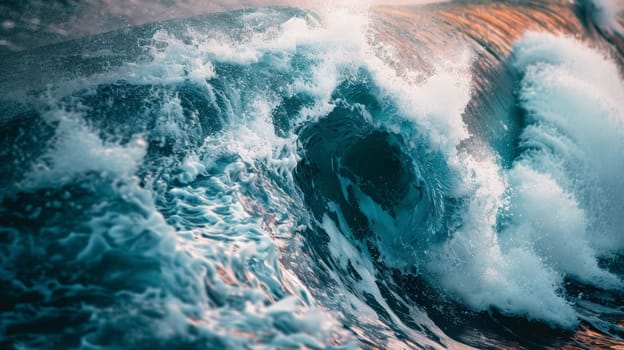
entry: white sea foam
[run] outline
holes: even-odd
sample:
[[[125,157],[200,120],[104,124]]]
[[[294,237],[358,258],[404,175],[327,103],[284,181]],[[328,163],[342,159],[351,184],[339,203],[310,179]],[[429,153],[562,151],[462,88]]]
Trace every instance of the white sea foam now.
[[[475,192],[471,195],[468,210],[463,216],[463,226],[445,246],[441,256],[433,261],[432,270],[438,273],[443,285],[475,308],[482,309],[492,306],[508,314],[543,320],[565,327],[576,325],[576,314],[565,299],[561,277],[566,276],[604,288],[622,288],[622,281],[598,266],[598,256],[622,249],[621,220],[624,193],[619,175],[624,170],[623,143],[624,89],[616,66],[598,53],[573,40],[542,34],[529,34],[516,44],[514,52],[515,65],[523,74],[520,102],[527,112],[527,126],[520,138],[526,150],[509,171],[501,171],[492,161],[461,162],[473,177]],[[508,213],[510,219],[505,229],[497,234],[493,231],[500,209]]]
[[[310,77],[300,77],[284,89],[294,94],[300,92],[316,97],[315,106],[305,108],[299,115],[301,123],[321,117],[332,110],[331,93],[339,83],[363,65],[381,89],[379,99],[390,98],[398,107],[398,115],[371,122],[403,134],[411,147],[425,135],[432,152],[442,152],[455,181],[448,195],[465,200],[460,212],[463,222],[447,241],[426,248],[431,251],[426,260],[410,251],[419,237],[410,237],[409,224],[389,216],[373,199],[360,193],[358,201],[379,235],[381,258],[392,267],[408,270],[406,264],[419,265],[429,282],[475,310],[482,311],[495,307],[502,312],[572,328],[577,316],[561,290],[564,275],[605,288],[621,288],[621,281],[597,266],[597,257],[624,248],[622,236],[624,184],[617,176],[623,172],[623,84],[614,65],[592,50],[573,41],[540,34],[529,34],[514,47],[515,67],[524,73],[520,97],[530,122],[522,136],[523,145],[533,147],[507,171],[500,167],[488,150],[471,150],[481,157],[458,151],[459,144],[470,136],[461,116],[470,98],[470,53],[459,56],[455,64],[441,64],[433,75],[419,84],[410,83],[377,57],[375,45],[369,44],[367,16],[342,10],[327,12],[318,24],[297,17],[279,26],[277,34],[252,36],[245,44],[197,35],[191,45],[162,32],[155,36],[167,46],[153,51],[154,61],[122,67],[130,81],[148,83],[176,83],[189,79],[211,91],[207,79],[218,78],[213,66],[217,61],[244,65],[258,63],[267,52],[280,53],[286,61],[302,47],[316,60]],[[297,218],[289,211],[290,199],[281,197],[277,186],[261,174],[266,169],[277,178],[293,186],[292,172],[298,161],[295,136],[276,137],[270,114],[281,101],[266,91],[252,91],[254,102],[232,116],[232,125],[208,140],[167,174],[182,184],[166,192],[172,202],[171,229],[151,206],[145,210],[151,214],[141,222],[166,237],[159,253],[171,258],[167,280],[173,290],[177,284],[192,288],[205,285],[224,306],[214,307],[205,292],[192,291],[197,305],[181,302],[179,297],[168,300],[172,325],[163,325],[164,334],[183,332],[183,325],[191,323],[209,333],[231,339],[234,345],[249,343],[279,319],[292,325],[298,332],[268,336],[263,343],[287,347],[298,342],[320,348],[330,336],[350,340],[346,332],[332,330],[338,328],[335,316],[319,308],[298,278],[284,272],[274,234],[294,235]],[[56,144],[44,155],[26,183],[64,181],[88,171],[107,172],[129,177],[135,173],[145,154],[146,144],[139,137],[124,145],[103,141],[77,117],[58,116]],[[363,313],[373,325],[379,317],[355,296],[371,295],[403,331],[409,330],[391,310],[376,284],[376,271],[368,255],[357,249],[339,212],[337,224],[326,215],[320,223],[330,237],[329,251],[339,267],[346,269],[349,262],[362,278],[344,297],[354,313]],[[155,133],[176,139],[185,127],[179,97],[170,95]],[[126,217],[108,217],[114,228],[109,232],[95,222],[93,238],[78,257],[87,259],[110,245],[102,236],[130,230]],[[503,232],[495,231],[501,210],[512,214]],[[260,203],[248,194],[255,191],[271,203]],[[270,61],[278,71],[286,63],[278,59]],[[181,270],[192,272],[186,279],[180,277]],[[413,122],[413,127],[404,128],[405,120]],[[340,285],[336,271],[329,272]],[[218,162],[227,157],[227,165]]]
[[[508,172],[500,168],[488,150],[471,150],[482,155],[478,158],[458,151],[457,146],[470,136],[461,115],[470,98],[470,54],[463,54],[453,63],[441,63],[435,73],[421,83],[413,84],[389,67],[375,54],[379,48],[369,44],[367,16],[342,10],[326,11],[319,24],[296,17],[282,24],[277,33],[253,35],[244,44],[194,34],[196,39],[190,46],[161,32],[156,36],[170,47],[155,52],[155,61],[137,69],[144,76],[171,81],[196,77],[199,85],[216,76],[211,62],[227,62],[246,65],[259,63],[268,52],[282,58],[268,61],[278,70],[300,49],[316,61],[310,77],[301,77],[288,87],[292,93],[302,92],[316,97],[315,107],[308,107],[300,113],[300,122],[310,121],[331,112],[330,95],[337,85],[363,65],[381,88],[379,99],[390,98],[397,104],[400,118],[372,122],[404,134],[408,140],[426,135],[432,149],[445,155],[452,173],[463,180],[456,182],[449,195],[466,199],[466,205],[461,211],[463,224],[444,244],[431,246],[428,261],[422,261],[419,253],[411,257],[397,251],[409,252],[415,242],[408,228],[392,219],[368,197],[360,195],[360,204],[380,236],[380,251],[385,262],[403,269],[409,264],[427,268],[429,281],[475,310],[484,310],[494,307],[508,315],[517,315],[571,328],[576,322],[576,315],[562,291],[563,275],[603,287],[617,287],[621,284],[615,277],[599,268],[595,258],[615,241],[622,245],[617,229],[623,225],[616,213],[621,211],[622,203],[618,196],[606,197],[608,188],[622,194],[621,184],[613,174],[621,173],[621,94],[623,90],[614,65],[605,64],[604,58],[572,41],[530,34],[517,45],[515,51],[516,67],[525,73],[521,100],[535,124],[524,130],[523,143],[545,145],[565,158],[552,159],[529,152]],[[254,105],[244,106],[245,115],[233,116],[238,122],[216,142],[206,143],[215,154],[235,153],[241,160],[228,166],[223,177],[213,179],[224,189],[239,185],[263,187],[254,173],[244,169],[260,161],[292,184],[291,174],[296,164],[295,137],[279,138],[274,134],[270,113],[280,101],[268,93],[255,92]],[[269,236],[249,234],[244,205],[238,195],[207,200],[205,210],[208,220],[219,223],[208,228],[218,236],[231,231],[229,239],[240,236],[241,254],[275,262]],[[210,157],[189,156],[179,178],[188,183],[214,166]],[[495,232],[500,210],[508,210],[513,216],[504,232]],[[341,234],[326,220],[324,225],[333,238],[331,243],[346,249],[337,237]],[[556,202],[561,214],[544,216],[543,212]],[[399,126],[402,118],[413,121],[414,129],[407,130]],[[593,99],[591,104],[571,104],[581,96]],[[271,266],[272,274],[262,274],[269,284],[280,283],[269,277],[279,269]],[[222,209],[224,199],[233,216],[224,219]],[[376,288],[372,282],[359,288],[375,294]],[[591,168],[594,174],[584,180],[578,176]],[[295,311],[297,303],[279,306]],[[563,99],[562,104],[552,104],[553,97]],[[587,190],[598,184],[596,195]],[[238,253],[231,259],[247,259]],[[173,71],[159,71],[169,65]],[[599,153],[603,157],[587,157]]]
[[[597,258],[603,253],[621,249],[621,236],[622,184],[617,176],[623,170],[622,104],[624,91],[616,66],[594,51],[571,40],[544,35],[529,34],[515,46],[516,67],[525,73],[521,100],[535,126],[529,126],[522,137],[524,145],[541,145],[558,152],[555,160],[529,150],[508,173],[502,170],[490,156],[478,157],[457,154],[456,146],[469,136],[460,116],[470,96],[465,69],[441,70],[420,85],[410,85],[365,51],[359,57],[374,74],[375,79],[398,104],[403,116],[414,120],[419,130],[426,130],[433,147],[445,152],[450,166],[465,179],[454,188],[456,195],[470,198],[462,216],[464,221],[461,229],[434,254],[429,267],[440,285],[475,309],[484,310],[492,306],[509,315],[519,315],[567,327],[576,325],[576,317],[562,290],[562,277],[567,276],[605,288],[621,288],[622,284],[615,276],[598,267]],[[381,234],[408,234],[375,204],[363,199],[362,206]],[[498,234],[495,229],[500,210],[509,210],[512,216],[510,227]],[[408,251],[411,247],[408,239],[399,239]],[[398,254],[395,246],[385,254]],[[488,154],[487,150],[471,150],[475,153]],[[552,128],[556,130],[555,136],[547,131]],[[549,208],[558,208],[554,215]],[[403,258],[397,268],[406,263]],[[394,261],[387,256],[385,262]]]
[[[515,315],[568,327],[576,324],[575,313],[559,291],[562,282],[561,275],[554,271],[537,255],[529,248],[514,244],[502,244],[495,227],[498,213],[508,204],[504,196],[507,185],[504,174],[492,157],[475,159],[469,155],[463,155],[457,160],[464,179],[461,185],[466,192],[467,204],[461,211],[462,225],[442,247],[433,249],[432,258],[428,265],[429,270],[435,277],[437,283],[467,305],[477,310],[487,310],[492,307],[507,315]]]
[[[367,295],[371,295],[389,316],[393,323],[410,336],[409,342],[395,340],[386,346],[411,347],[415,346],[413,342],[419,346],[427,345],[432,348],[445,348],[406,326],[388,304],[377,285],[377,271],[365,249],[360,244],[354,243],[354,238],[338,206],[334,203],[329,203],[330,211],[338,217],[338,226],[327,214],[323,217],[321,225],[330,238],[329,247],[332,258],[342,270],[334,272],[344,274],[351,267],[357,272],[359,279],[346,280],[351,288],[345,288],[345,300],[350,302],[358,318],[363,317],[359,325],[375,326],[383,328],[387,327],[379,320],[379,316],[370,306],[363,304],[361,300]],[[462,347],[446,336],[438,329],[434,328],[444,345],[455,345],[459,348]],[[429,320],[422,310],[414,313],[413,320],[417,322],[429,324]],[[335,281],[344,287],[345,278],[332,274]],[[392,330],[388,329],[383,332],[390,335]],[[350,293],[355,293],[359,298],[356,298]]]
[[[458,152],[458,145],[470,136],[462,118],[462,113],[470,98],[470,54],[465,53],[451,63],[440,63],[436,72],[423,82],[415,84],[388,67],[375,53],[379,49],[368,44],[368,38],[362,38],[362,31],[358,31],[352,41],[362,46],[357,50],[353,50],[347,58],[367,68],[381,89],[379,99],[390,98],[397,104],[400,117],[382,121],[376,120],[372,122],[401,133],[410,145],[416,144],[425,134],[433,152],[440,151],[446,157],[452,176],[463,179],[453,184],[450,196],[465,198],[467,203],[460,213],[463,219],[462,227],[446,242],[428,247],[428,260],[422,261],[422,254],[410,254],[412,249],[421,249],[418,238],[410,236],[409,224],[397,222],[401,217],[393,218],[364,193],[359,196],[360,207],[367,215],[373,231],[382,236],[379,241],[382,258],[388,265],[407,270],[407,265],[422,265],[428,271],[424,273],[430,281],[473,309],[486,310],[494,307],[506,315],[515,315],[548,322],[568,328],[576,324],[575,312],[561,293],[562,275],[530,247],[500,243],[496,228],[498,212],[509,204],[505,196],[508,186],[505,174],[487,150],[473,150],[480,157]],[[413,120],[414,128],[406,129],[400,126],[400,120]]]
[[[624,36],[624,28],[620,22],[622,16],[624,16],[624,2],[620,0],[585,0],[584,3],[586,8],[592,17],[594,23],[602,29],[608,32],[614,32],[620,35]]]
[[[395,101],[401,117],[413,121],[416,132],[397,126],[401,118],[383,121],[384,126],[403,134],[409,144],[416,144],[425,133],[433,152],[440,151],[446,157],[451,175],[459,179],[447,195],[466,199],[467,203],[460,213],[463,219],[461,228],[445,243],[428,246],[427,260],[422,260],[423,254],[411,254],[411,249],[422,249],[422,237],[413,237],[408,223],[400,224],[401,216],[392,217],[364,193],[359,196],[360,207],[367,215],[374,231],[383,236],[379,241],[383,260],[391,266],[407,270],[406,264],[419,265],[431,283],[445,290],[468,306],[477,310],[486,310],[494,306],[504,314],[521,316],[570,327],[576,323],[575,313],[560,292],[562,276],[541,259],[531,248],[501,245],[496,231],[497,215],[507,204],[505,197],[507,186],[506,176],[488,149],[472,150],[478,157],[457,151],[459,144],[470,136],[461,116],[470,98],[470,54],[465,51],[454,62],[440,63],[436,72],[423,82],[414,84],[383,63],[375,54],[375,48],[365,44],[361,54],[352,58],[367,66],[384,95]]]
[[[529,34],[515,46],[515,66],[524,72],[520,100],[528,115],[528,121],[531,125],[522,136],[523,142],[536,150],[527,154],[524,161],[537,170],[552,177],[584,213],[588,222],[586,226],[588,243],[598,254],[622,250],[624,246],[622,231],[624,218],[621,214],[624,210],[624,184],[620,175],[624,169],[624,83],[618,72],[617,66],[597,52],[573,40],[541,34]]]
[[[80,113],[68,111],[61,109],[56,109],[47,113],[46,117],[50,123],[58,123],[52,147],[35,162],[32,170],[23,181],[22,185],[27,187],[60,184],[65,183],[87,172],[98,172],[105,175],[110,174],[114,176],[132,176],[142,161],[146,150],[146,143],[142,138],[137,136],[124,145],[117,143],[102,140],[99,135],[85,124]]]

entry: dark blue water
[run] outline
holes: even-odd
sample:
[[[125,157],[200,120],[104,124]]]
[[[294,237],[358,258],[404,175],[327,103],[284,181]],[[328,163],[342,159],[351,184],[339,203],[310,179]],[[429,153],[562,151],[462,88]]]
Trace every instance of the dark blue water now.
[[[496,142],[474,117],[463,113],[472,96],[470,54],[440,64],[428,78],[416,82],[398,74],[375,54],[384,48],[376,43],[365,15],[336,11],[321,17],[293,9],[264,9],[225,13],[119,31],[1,57],[0,135],[0,344],[2,348],[99,349],[136,348],[168,349],[323,348],[436,348],[516,346],[538,348],[567,344],[577,330],[590,327],[613,341],[622,341],[624,189],[624,82],[615,63],[597,51],[573,39],[532,32],[516,43],[507,65],[513,85],[492,93],[509,94],[509,118],[498,121],[512,144]]]

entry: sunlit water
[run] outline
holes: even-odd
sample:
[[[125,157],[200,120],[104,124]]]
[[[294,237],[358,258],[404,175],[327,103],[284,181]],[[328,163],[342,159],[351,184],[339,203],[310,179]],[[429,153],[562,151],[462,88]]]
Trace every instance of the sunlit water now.
[[[147,25],[0,57],[0,191],[0,346],[9,348],[162,349],[328,348],[339,349],[366,348],[561,347],[567,344],[622,345],[624,218],[624,82],[615,58],[590,40],[538,32],[523,33],[506,48],[491,46],[489,62],[503,67],[504,79],[475,63],[484,58],[468,42],[447,42],[444,51],[422,54],[415,65],[408,51],[431,50],[431,45],[403,42],[408,54],[381,40],[384,34],[366,10],[338,8],[317,12],[286,8],[244,10]],[[617,39],[617,26],[604,19],[595,27]],[[603,343],[582,340],[587,331],[596,332]],[[489,98],[498,101],[497,108],[485,106]]]

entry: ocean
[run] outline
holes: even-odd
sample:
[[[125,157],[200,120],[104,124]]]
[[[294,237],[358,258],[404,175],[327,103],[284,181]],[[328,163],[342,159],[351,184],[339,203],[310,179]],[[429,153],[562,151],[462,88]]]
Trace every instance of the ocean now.
[[[464,1],[421,4],[304,3],[254,3],[137,2],[124,13],[117,2],[6,2],[0,44],[0,348],[15,349],[554,349],[624,348],[624,18],[620,1],[527,1]]]

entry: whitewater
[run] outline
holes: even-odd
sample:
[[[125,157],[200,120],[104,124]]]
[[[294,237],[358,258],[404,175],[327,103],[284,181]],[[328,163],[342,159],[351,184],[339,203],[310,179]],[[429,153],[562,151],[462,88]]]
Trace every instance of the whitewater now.
[[[426,45],[421,65],[406,64],[405,54],[381,39],[367,6],[332,5],[316,11],[284,7],[254,8],[155,23],[0,56],[0,347],[19,349],[117,349],[121,348],[188,349],[558,348],[569,345],[606,346],[624,345],[624,179],[624,82],[620,58],[604,48],[610,42],[542,31],[524,31],[499,62],[505,79],[478,87],[475,82],[491,76],[478,68],[480,54],[470,43],[454,42],[428,58]],[[594,29],[618,38],[622,29],[609,10],[599,6]],[[577,335],[588,329],[599,333],[603,343],[588,343]],[[486,106],[491,97],[499,107]]]

